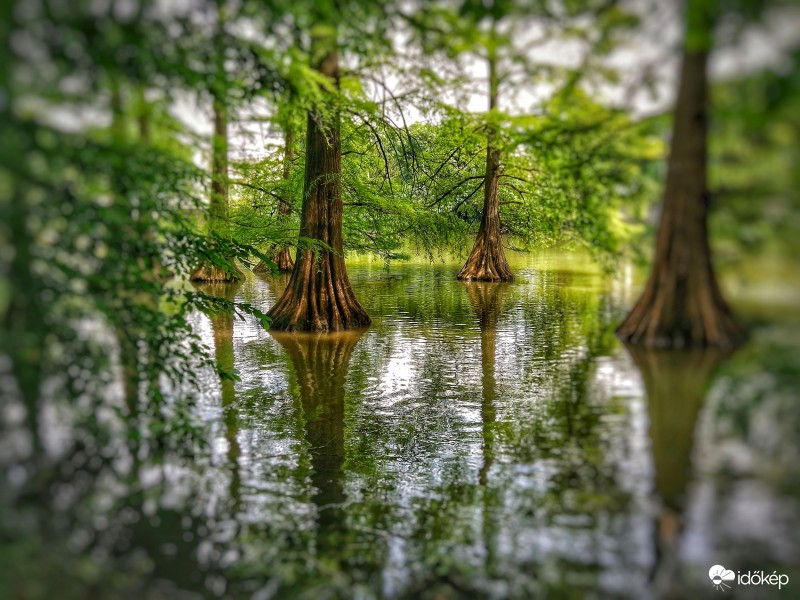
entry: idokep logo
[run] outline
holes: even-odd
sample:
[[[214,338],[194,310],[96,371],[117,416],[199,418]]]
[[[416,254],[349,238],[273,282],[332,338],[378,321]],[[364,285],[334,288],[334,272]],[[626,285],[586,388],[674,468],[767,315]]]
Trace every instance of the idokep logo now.
[[[730,588],[730,586],[727,582],[735,580],[735,575],[733,571],[725,569],[722,565],[713,565],[709,571],[709,576],[715,589],[720,590],[724,590]]]
[[[761,571],[734,572],[720,565],[714,565],[709,570],[708,574],[715,589],[723,591],[731,587],[730,582],[734,582],[741,586],[758,585],[775,585],[780,589],[789,583],[789,577],[785,574],[778,574],[776,570],[772,574]]]

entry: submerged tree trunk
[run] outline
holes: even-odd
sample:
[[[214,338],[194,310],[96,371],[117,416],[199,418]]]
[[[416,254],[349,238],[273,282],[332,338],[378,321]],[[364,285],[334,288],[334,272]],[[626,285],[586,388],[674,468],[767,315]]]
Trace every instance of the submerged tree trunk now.
[[[300,235],[322,242],[331,247],[333,251],[305,248],[298,249],[297,260],[288,285],[282,297],[268,313],[272,320],[271,328],[277,330],[302,331],[333,331],[363,327],[370,324],[370,318],[354,295],[346,270],[343,254],[342,221],[342,200],[340,192],[341,148],[339,125],[331,116],[312,110],[308,115],[305,176]],[[318,67],[319,72],[338,84],[338,53],[335,47],[335,37],[327,38],[329,47]]]
[[[648,347],[677,348],[696,346],[733,347],[741,341],[741,332],[723,298],[714,273],[708,236],[707,217],[709,198],[707,187],[707,105],[708,101],[707,64],[709,43],[698,49],[688,45],[684,50],[664,198],[653,269],[643,293],[617,332],[621,339],[631,344],[641,344]],[[704,34],[704,29],[693,32],[691,28],[706,27],[706,38],[710,39],[710,19],[692,18],[690,13],[688,34]],[[698,9],[690,4],[688,10],[698,13]]]
[[[484,203],[482,219],[478,234],[469,257],[457,276],[458,280],[491,281],[511,281],[515,278],[506,259],[502,241],[499,208],[499,181],[501,173],[501,152],[496,146],[496,132],[490,128],[487,143],[486,169],[484,181]],[[499,82],[495,57],[490,53],[489,64],[490,94],[489,106],[492,111],[497,107]]]

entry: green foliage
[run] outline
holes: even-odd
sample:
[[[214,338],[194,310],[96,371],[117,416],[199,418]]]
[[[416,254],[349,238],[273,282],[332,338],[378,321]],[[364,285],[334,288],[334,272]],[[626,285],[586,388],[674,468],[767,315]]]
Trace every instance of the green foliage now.
[[[737,262],[759,253],[790,256],[800,250],[800,98],[800,53],[795,53],[788,69],[783,74],[770,71],[719,85],[714,90],[714,106],[710,144],[710,185],[713,196],[712,230],[718,242],[722,260]]]
[[[103,406],[118,362],[128,385],[126,418],[142,426],[145,413],[152,417],[150,425],[163,430],[163,420],[186,413],[186,404],[173,405],[162,393],[162,382],[176,391],[195,382],[198,367],[215,363],[189,324],[191,311],[211,308],[211,300],[167,283],[172,278],[187,278],[201,261],[232,272],[234,258],[249,265],[249,255],[268,258],[249,245],[218,235],[208,238],[199,232],[192,217],[203,207],[208,176],[191,161],[191,152],[176,136],[177,122],[166,115],[163,98],[152,103],[140,87],[169,81],[195,85],[205,77],[171,61],[185,59],[166,31],[184,23],[183,17],[150,23],[146,12],[124,18],[118,14],[97,15],[87,2],[63,14],[55,9],[20,11],[13,25],[26,27],[24,35],[38,52],[24,54],[19,41],[7,66],[14,86],[7,86],[2,124],[4,139],[0,176],[4,193],[0,211],[4,232],[3,271],[11,281],[8,300],[0,303],[2,348],[10,354],[19,386],[16,399],[24,403],[30,423],[35,423],[44,402],[74,402]],[[84,110],[110,111],[110,128],[80,126],[79,116]],[[50,122],[47,106],[59,108],[68,127]],[[64,381],[53,397],[44,391],[53,376]],[[90,98],[91,89],[110,85],[110,97]],[[52,94],[69,77],[77,82],[67,88],[80,91]],[[130,63],[123,63],[118,54],[137,49]],[[256,308],[243,305],[240,309],[267,321]],[[39,431],[30,431],[36,451]],[[86,334],[86,327],[99,329],[94,335]],[[41,35],[50,26],[51,36]]]
[[[86,558],[91,547],[112,553],[95,516],[111,521],[126,508],[152,506],[140,473],[162,471],[168,455],[201,454],[200,418],[194,404],[211,371],[221,379],[226,403],[240,374],[234,369],[232,321],[247,319],[269,327],[263,304],[192,288],[185,282],[200,263],[232,274],[270,259],[279,247],[331,248],[299,236],[304,184],[304,127],[310,112],[341,125],[345,251],[396,261],[418,254],[431,261],[468,251],[481,220],[487,144],[501,148],[500,202],[505,244],[526,253],[558,245],[584,247],[603,266],[611,266],[650,232],[649,209],[658,201],[668,123],[664,115],[638,122],[628,112],[606,106],[586,92],[590,83],[615,81],[617,73],[603,62],[638,21],[618,3],[601,0],[458,2],[286,1],[86,2],[7,2],[0,9],[0,380],[3,438],[26,438],[0,466],[23,483],[0,487],[0,502],[16,509],[33,498],[46,510],[18,512],[35,525],[29,538],[13,517],[0,519],[1,562],[32,585],[19,594],[53,596],[53,583],[39,581],[25,567],[47,555],[57,573],[76,584],[63,595],[125,596],[138,572],[104,581],[104,559]],[[715,238],[729,261],[756,250],[775,253],[800,252],[799,56],[790,68],[727,82],[716,89],[711,154]],[[622,500],[571,495],[568,478],[600,487],[602,452],[585,450],[585,440],[600,448],[598,413],[568,401],[582,396],[591,380],[591,356],[607,353],[610,335],[605,307],[592,305],[565,324],[543,315],[563,315],[570,304],[555,283],[548,289],[530,288],[515,308],[542,338],[533,358],[542,363],[585,346],[590,354],[542,376],[565,379],[559,397],[524,430],[522,418],[485,426],[517,456],[551,459],[567,445],[574,458],[561,486],[540,496],[547,511],[565,505],[575,513]],[[219,141],[198,134],[175,114],[177,103],[189,98],[204,110],[219,102],[232,121],[257,104],[268,107],[271,130],[294,133],[294,160],[286,163],[284,143],[271,144],[263,157],[230,165],[230,209],[206,232],[211,174],[202,166]],[[468,297],[430,297],[410,284],[398,299],[376,287],[372,306],[388,302],[384,316],[400,306],[412,325],[427,333],[443,324],[454,330],[472,317]],[[423,499],[417,535],[439,530],[485,492],[459,483],[462,473],[452,469],[432,497]],[[383,492],[377,451],[390,440],[402,449],[418,442],[412,412],[396,431],[373,430],[350,461],[351,470],[375,479],[366,506]],[[285,580],[303,591],[330,584],[337,593],[351,584],[336,562],[314,565],[310,581],[297,555],[284,558]],[[475,86],[463,73],[469,60],[490,61],[498,69],[488,87],[499,95],[498,105],[484,113],[469,112],[459,103]],[[578,65],[541,60],[516,36],[534,25],[544,33],[535,43],[574,41],[583,51]],[[343,65],[338,87],[315,69],[315,40],[335,37]],[[302,439],[302,424],[293,422],[292,403],[251,394],[252,415],[283,411],[276,421]],[[226,336],[225,364],[194,328],[198,312],[208,313]],[[745,22],[766,10],[763,2],[692,3]],[[525,111],[507,109],[506,97],[531,82],[546,88],[542,102]],[[276,477],[306,479],[313,467],[305,454],[297,465],[278,467]],[[63,447],[55,448],[44,416],[65,414]],[[441,365],[430,356],[422,381],[443,383]],[[424,565],[436,571],[467,569],[454,557]],[[236,567],[263,577],[264,556]],[[377,501],[364,520],[379,530],[382,506]],[[238,538],[272,539],[263,523]],[[568,425],[545,429],[573,418],[586,434],[580,442]],[[259,367],[273,368],[281,356],[270,349]],[[75,494],[59,496],[63,479],[74,480]],[[232,456],[237,424],[225,423]],[[689,44],[708,47],[708,28]],[[436,495],[448,492],[461,499],[448,505]],[[444,357],[456,346],[455,337],[439,348]],[[93,524],[78,531],[67,517]],[[437,412],[452,410],[439,394]],[[72,538],[88,539],[75,553]],[[308,544],[310,531],[292,532]],[[542,268],[536,282],[555,276]],[[442,270],[424,285],[442,282]]]
[[[637,123],[623,112],[607,108],[593,101],[585,94],[577,90],[568,96],[556,98],[548,108],[548,117],[541,120],[526,137],[524,148],[541,168],[538,209],[552,224],[548,231],[552,241],[570,241],[584,246],[602,262],[613,261],[622,254],[626,242],[630,243],[640,231],[635,219],[656,199],[661,184],[655,164],[664,158],[665,148],[663,141],[649,130],[647,123]]]

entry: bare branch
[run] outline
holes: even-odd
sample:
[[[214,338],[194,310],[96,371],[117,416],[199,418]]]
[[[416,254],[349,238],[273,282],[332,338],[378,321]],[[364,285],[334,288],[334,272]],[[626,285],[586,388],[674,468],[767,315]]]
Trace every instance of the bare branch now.
[[[460,187],[465,183],[471,180],[479,179],[484,180],[486,175],[479,175],[477,176],[473,176],[463,179],[458,183],[450,188],[442,194],[435,200],[431,203],[425,206],[426,208],[430,208],[438,204],[446,197]]]

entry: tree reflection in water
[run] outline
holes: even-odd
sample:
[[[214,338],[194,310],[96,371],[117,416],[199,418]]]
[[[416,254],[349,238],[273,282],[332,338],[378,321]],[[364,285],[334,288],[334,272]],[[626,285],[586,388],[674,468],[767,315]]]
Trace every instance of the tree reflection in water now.
[[[342,540],[339,532],[344,531],[346,516],[343,507],[346,500],[342,479],[342,474],[345,456],[344,411],[345,383],[352,351],[364,333],[364,329],[332,333],[318,334],[271,332],[273,336],[289,355],[296,377],[305,424],[305,436],[311,461],[311,481],[314,488],[312,500],[317,507],[317,534],[316,539],[318,559],[332,559],[337,556]]]
[[[227,374],[221,380],[221,402],[225,432],[225,438],[228,444],[227,457],[232,472],[229,487],[234,515],[241,510],[241,482],[240,459],[242,453],[238,438],[239,426],[238,410],[236,406],[236,398],[234,374],[234,311],[222,308],[213,314],[209,315],[214,339],[214,354],[218,369]],[[207,284],[195,286],[202,292],[228,301],[233,301],[241,284]]]
[[[481,376],[482,388],[481,417],[483,429],[483,463],[479,474],[480,484],[486,486],[487,476],[494,459],[494,433],[493,428],[496,418],[496,408],[494,404],[496,397],[495,363],[497,323],[502,307],[503,298],[507,292],[510,284],[502,283],[469,282],[463,284],[479,323],[481,339]]]
[[[17,527],[0,566],[35,584],[46,581],[51,597],[255,597],[521,598],[538,597],[703,597],[710,592],[708,566],[780,570],[799,554],[790,532],[796,530],[797,480],[796,327],[766,327],[710,380],[719,358],[705,353],[633,354],[631,359],[612,334],[620,310],[601,277],[575,269],[520,268],[514,285],[457,282],[446,268],[393,267],[393,272],[352,268],[353,280],[375,321],[367,332],[326,335],[269,334],[253,319],[240,320],[225,310],[195,319],[221,370],[236,369],[240,380],[219,383],[211,369],[197,373],[204,385],[193,414],[209,426],[192,428],[172,447],[161,428],[136,439],[137,426],[81,438],[82,448],[66,457],[52,475],[62,478],[19,500],[25,507],[1,522]],[[251,277],[240,286],[203,286],[206,293],[267,308],[280,292],[281,277]],[[25,513],[40,507],[45,526],[34,529]],[[95,570],[97,584],[82,574],[88,564]]]
[[[655,493],[661,503],[655,526],[655,559],[651,576],[654,591],[658,597],[680,598],[687,592],[681,588],[678,551],[684,526],[684,516],[687,505],[687,492],[692,473],[692,456],[698,420],[715,370],[726,355],[715,349],[699,349],[688,351],[656,351],[628,345],[628,350],[641,374],[646,389],[650,439],[655,472],[654,481]]]
[[[495,449],[495,426],[497,411],[495,404],[496,398],[496,378],[495,369],[497,324],[502,308],[503,298],[509,289],[510,283],[467,282],[463,284],[478,321],[481,339],[481,417],[483,444],[483,459],[479,474],[479,483],[483,490],[482,524],[487,570],[494,573],[497,554],[492,533],[496,529],[492,519],[492,492],[488,487],[488,477],[494,461]]]

